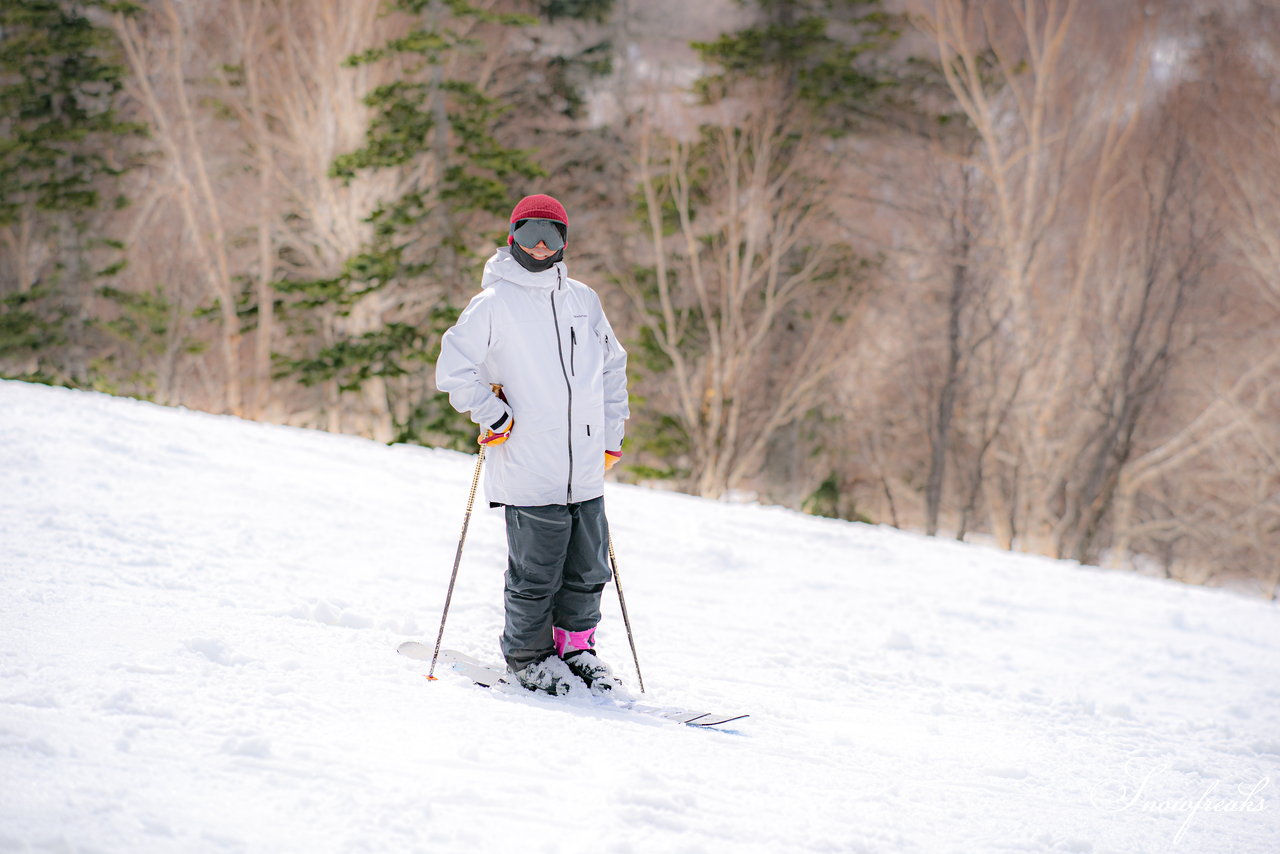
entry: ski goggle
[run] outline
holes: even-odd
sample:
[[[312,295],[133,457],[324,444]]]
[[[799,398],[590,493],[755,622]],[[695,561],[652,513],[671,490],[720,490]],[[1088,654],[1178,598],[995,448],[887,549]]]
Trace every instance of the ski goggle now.
[[[539,242],[544,242],[548,249],[554,252],[561,250],[565,245],[565,237],[561,230],[565,226],[557,221],[545,219],[522,219],[513,224],[511,234],[516,242],[522,247],[529,248],[536,247]]]

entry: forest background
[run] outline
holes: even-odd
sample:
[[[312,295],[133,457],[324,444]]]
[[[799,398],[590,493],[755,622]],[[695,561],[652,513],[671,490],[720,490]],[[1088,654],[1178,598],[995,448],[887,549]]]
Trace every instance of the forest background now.
[[[1272,0],[884,0],[483,0],[0,0],[0,375],[395,441],[474,449],[474,429],[435,391],[431,373],[440,338],[474,291],[516,199],[551,192],[569,208],[571,274],[596,288],[629,350],[633,411],[620,478],[718,498],[751,497],[831,516],[867,521],[1280,596],[1280,4]]]

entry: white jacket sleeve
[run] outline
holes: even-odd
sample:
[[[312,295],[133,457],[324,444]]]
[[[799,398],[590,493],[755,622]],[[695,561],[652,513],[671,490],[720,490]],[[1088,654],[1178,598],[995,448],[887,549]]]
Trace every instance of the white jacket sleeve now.
[[[474,297],[453,326],[443,335],[440,355],[436,364],[436,385],[439,390],[448,394],[451,404],[458,412],[470,413],[471,419],[483,428],[490,429],[511,415],[509,407],[492,392],[489,378],[484,371],[484,363],[492,342],[489,300],[490,291],[484,291]]]
[[[618,340],[602,310],[597,330],[604,347],[603,379],[604,383],[604,410],[606,450],[616,451],[621,450],[625,433],[625,422],[629,417],[629,408],[626,373],[627,353]]]

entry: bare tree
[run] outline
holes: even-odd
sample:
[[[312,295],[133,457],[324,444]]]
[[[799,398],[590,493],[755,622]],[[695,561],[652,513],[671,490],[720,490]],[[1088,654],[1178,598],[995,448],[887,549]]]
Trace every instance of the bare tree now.
[[[1206,153],[1210,171],[1202,193],[1215,199],[1225,244],[1215,297],[1204,305],[1196,361],[1189,360],[1178,376],[1183,411],[1166,416],[1160,433],[1123,473],[1117,490],[1116,553],[1126,557],[1142,551],[1162,553],[1167,574],[1200,582],[1216,578],[1253,577],[1274,599],[1280,574],[1275,556],[1280,529],[1280,467],[1277,463],[1275,425],[1280,417],[1280,356],[1275,333],[1280,326],[1280,298],[1275,285],[1280,262],[1274,232],[1280,223],[1275,203],[1276,177],[1280,164],[1280,106],[1274,94],[1275,60],[1255,45],[1270,43],[1280,24],[1276,11],[1254,8],[1233,17],[1218,12],[1190,22],[1201,35],[1199,52],[1185,60],[1181,88],[1198,101],[1201,116],[1212,117],[1186,126],[1184,136]]]
[[[276,333],[274,283],[285,275],[318,278],[338,275],[344,263],[359,252],[372,236],[366,217],[379,201],[420,176],[414,167],[361,175],[343,183],[330,174],[335,159],[360,145],[371,114],[363,100],[370,90],[392,78],[395,70],[365,65],[350,67],[344,61],[385,37],[404,21],[384,16],[379,2],[301,4],[295,0],[264,5],[262,0],[235,0],[231,3],[235,31],[228,47],[238,51],[235,74],[223,78],[222,96],[243,131],[256,180],[255,207],[240,212],[256,233],[255,281],[257,318],[253,372],[261,409],[265,414],[272,373],[271,355],[284,344]],[[360,413],[348,427],[388,440],[391,433],[386,393],[376,377],[361,395]],[[330,340],[338,334],[357,334],[380,325],[385,305],[374,297],[346,316],[330,311],[318,333]],[[343,430],[342,405],[335,381],[325,386],[320,424],[333,431]],[[273,417],[308,421],[314,418],[306,409],[291,415],[279,405]]]
[[[1111,244],[1117,233],[1111,226],[1137,193],[1133,146],[1143,118],[1143,85],[1147,77],[1149,39],[1142,20],[1117,22],[1083,15],[1075,0],[1008,0],[1001,2],[938,0],[923,18],[948,84],[982,143],[973,163],[983,177],[995,220],[990,243],[999,260],[995,281],[1009,309],[1001,334],[1011,348],[1007,370],[994,377],[988,395],[1016,387],[1020,390],[994,449],[1001,475],[984,486],[993,525],[1004,544],[1077,556],[1091,538],[1074,529],[1095,512],[1080,509],[1081,501],[1099,511],[1109,505],[1110,479],[1127,456],[1126,445],[1143,400],[1151,389],[1149,352],[1163,353],[1161,342],[1145,334],[1164,305],[1150,290],[1167,279],[1117,271],[1141,244]],[[1100,71],[1064,59],[1110,25],[1115,29],[1119,59]],[[1129,329],[1098,327],[1097,308],[1104,297],[1138,314],[1120,313]]]
[[[178,305],[217,302],[219,369],[215,377],[199,366],[193,376],[211,378],[222,391],[221,407],[257,417],[363,432],[388,441],[392,436],[387,394],[379,377],[365,384],[358,405],[345,404],[335,382],[328,383],[317,402],[291,387],[287,398],[274,391],[272,355],[285,344],[276,319],[277,282],[283,277],[335,278],[371,239],[369,212],[410,185],[433,181],[430,161],[359,175],[343,183],[331,175],[336,158],[361,146],[371,116],[364,97],[403,71],[397,64],[348,66],[345,60],[408,26],[404,16],[386,15],[379,0],[354,3],[247,0],[202,4],[166,0],[154,11],[137,19],[116,18],[116,27],[133,67],[135,97],[154,130],[162,158],[141,188],[151,212],[175,206],[186,230],[162,252],[172,266],[152,281],[166,281]],[[403,289],[364,300],[347,312],[330,311],[315,333],[326,341],[378,328],[416,292]],[[192,272],[205,287],[203,301],[176,293]],[[146,259],[134,252],[137,268],[156,266],[155,245]]]
[[[209,296],[216,302],[219,321],[217,347],[221,363],[222,404],[226,411],[238,414],[243,410],[238,295],[224,212],[225,194],[217,187],[207,153],[210,131],[199,115],[188,69],[194,47],[187,34],[201,28],[217,29],[216,16],[193,22],[194,6],[180,8],[176,0],[162,0],[155,15],[143,21],[117,13],[113,23],[132,70],[131,85],[165,157],[166,179],[173,184],[173,192],[161,191],[176,204],[185,225],[183,241],[198,257],[199,273]]]
[[[1158,149],[1133,168],[1143,171],[1141,205],[1123,211],[1135,239],[1121,242],[1110,254],[1119,280],[1102,292],[1093,326],[1095,360],[1090,363],[1092,392],[1088,400],[1093,416],[1078,446],[1077,464],[1069,477],[1062,477],[1062,503],[1054,530],[1055,550],[1062,556],[1095,561],[1102,529],[1107,523],[1120,479],[1135,454],[1141,439],[1140,430],[1176,360],[1189,343],[1182,327],[1187,309],[1205,276],[1216,241],[1213,210],[1204,200],[1200,166],[1176,125],[1156,137]]]
[[[834,239],[820,239],[831,227],[829,192],[819,176],[830,175],[837,158],[816,135],[797,135],[785,112],[766,100],[764,107],[746,109],[704,127],[702,137],[690,141],[663,135],[651,126],[641,135],[640,178],[652,251],[652,279],[624,283],[637,311],[653,319],[647,330],[669,366],[657,391],[666,400],[689,444],[690,487],[700,495],[718,496],[741,485],[760,465],[771,437],[820,401],[824,385],[842,361],[859,292],[859,276],[848,250]]]

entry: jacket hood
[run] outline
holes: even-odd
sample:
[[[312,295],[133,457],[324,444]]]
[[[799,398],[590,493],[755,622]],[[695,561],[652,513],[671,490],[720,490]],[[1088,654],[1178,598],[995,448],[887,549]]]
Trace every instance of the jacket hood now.
[[[531,272],[522,267],[512,255],[509,247],[500,247],[486,263],[482,276],[482,288],[491,288],[499,281],[505,280],[522,286],[541,289],[552,289],[563,279],[567,279],[567,269],[564,262],[559,262],[547,270],[540,272]]]

